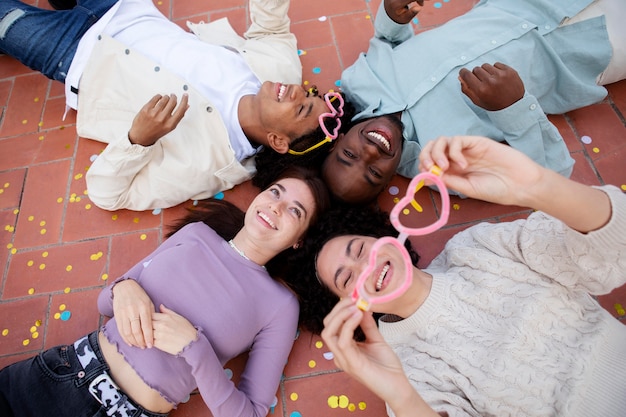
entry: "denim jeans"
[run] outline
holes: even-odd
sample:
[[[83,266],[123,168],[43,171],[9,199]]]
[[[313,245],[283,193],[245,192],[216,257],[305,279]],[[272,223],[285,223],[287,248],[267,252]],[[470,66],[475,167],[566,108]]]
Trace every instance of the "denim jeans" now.
[[[62,417],[106,417],[107,412],[89,391],[89,382],[103,371],[107,371],[108,367],[101,354],[98,342],[98,331],[89,334],[89,344],[97,359],[93,361],[93,366],[84,372],[73,345],[58,346],[45,351],[35,357],[18,362],[0,370],[0,417],[45,417],[49,416]],[[152,413],[140,409],[131,415],[141,415],[152,417],[163,417],[167,414]]]
[[[27,66],[42,73],[49,78],[64,82],[69,68],[80,40],[86,31],[106,13],[118,0],[78,0],[78,5],[71,10],[57,11],[41,9],[28,5],[16,0],[0,0],[0,51],[15,58]]]

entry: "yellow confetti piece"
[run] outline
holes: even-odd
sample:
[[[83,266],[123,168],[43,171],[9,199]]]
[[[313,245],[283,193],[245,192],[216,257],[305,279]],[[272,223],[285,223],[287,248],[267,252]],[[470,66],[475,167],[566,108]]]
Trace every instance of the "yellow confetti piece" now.
[[[66,309],[66,305],[65,304],[61,304],[59,307],[59,308],[60,311],[64,311]]]
[[[42,227],[46,225],[46,221],[42,221],[38,224]]]
[[[24,346],[28,346],[30,342],[30,340],[29,339],[25,339],[25,341],[24,339],[22,343],[23,345]]]
[[[114,221],[118,219],[118,215],[117,214],[113,214],[115,215],[112,215],[112,220],[114,220]]]
[[[50,254],[46,251],[44,251],[43,253],[42,251],[42,256],[43,258],[47,258],[49,255]]]
[[[2,332],[2,336],[7,336],[9,334],[9,330],[7,329],[3,329]]]
[[[400,200],[400,199],[396,197],[395,196],[393,200],[394,204],[397,204]]]
[[[37,327],[35,326],[31,326],[30,331],[30,333],[33,333],[37,331]]]
[[[31,335],[31,336],[33,339],[37,339],[39,335],[39,333],[37,332],[33,332]]]
[[[88,210],[92,208],[92,205],[90,204],[86,204],[85,209]]]
[[[0,193],[1,195],[4,191],[4,189],[0,189]]]
[[[47,230],[45,229],[41,229],[40,232],[41,235],[43,235],[47,233]]]
[[[58,320],[60,317],[61,316],[60,313],[59,314],[58,312],[54,314],[54,319]]]
[[[6,245],[7,249],[10,249],[14,246],[12,245],[14,244],[10,243]]]
[[[365,402],[359,402],[358,405],[359,410],[363,410],[362,411],[366,409],[366,407],[367,407]]]
[[[43,126],[43,122],[41,120],[38,124],[39,127],[42,127]]]
[[[101,279],[104,281],[106,281],[108,278],[108,273],[107,275],[106,273],[102,275]]]
[[[15,254],[17,253],[17,249],[16,248],[12,248],[10,252],[11,254]]]
[[[323,347],[323,343],[322,341],[318,341],[315,343],[315,347],[319,349]]]
[[[35,293],[35,289],[33,288],[29,288],[28,290],[28,294],[31,295],[33,295]]]
[[[349,402],[348,396],[342,395],[340,396],[339,397],[339,407],[341,408],[345,408],[348,406]]]
[[[45,140],[44,139],[44,136],[42,135],[41,137],[40,135],[38,139],[41,141]]]
[[[404,215],[408,215],[410,214],[410,210],[409,210],[405,208],[404,210],[403,208],[403,213]]]
[[[16,215],[19,213],[19,209],[15,209],[13,212],[13,214],[17,214]]]
[[[27,220],[29,221],[33,221],[34,220],[34,216],[30,215],[32,216],[29,216]]]
[[[455,210],[458,211],[460,209],[460,205],[455,203],[452,207],[454,211]]]
[[[73,265],[67,265],[66,267],[66,271],[69,272],[71,271],[73,267],[71,266]]]
[[[614,307],[618,315],[621,316],[625,315],[626,313],[625,309],[623,308],[621,304],[616,303],[615,305],[614,303]]]
[[[57,203],[61,203],[63,202],[63,198],[61,197],[60,197],[56,199]]]
[[[621,187],[622,191],[626,191],[626,184],[622,184]]]
[[[34,262],[33,260],[30,260],[27,262],[27,266],[31,267],[34,263]]]
[[[337,396],[333,395],[327,399],[327,403],[329,407],[334,409],[338,407],[339,402],[339,398]]]
[[[371,15],[366,15],[365,18],[366,19],[368,20],[371,19]]]
[[[75,200],[75,202],[80,202],[81,201],[81,197],[77,197],[73,200]]]
[[[66,287],[64,290],[64,293],[67,294],[71,291],[70,287]]]
[[[35,325],[39,327],[39,325],[40,327],[42,323],[41,320],[37,320],[35,323]]]
[[[71,198],[70,196],[69,202],[72,203],[76,202],[76,198],[72,196]]]
[[[27,119],[23,119],[25,120],[22,120],[22,124],[24,124],[24,125],[28,123]]]
[[[309,368],[314,368],[316,366],[316,362],[314,360],[310,360],[308,363]]]
[[[348,410],[352,412],[356,410],[356,405],[352,403],[350,403],[347,408],[348,408]]]
[[[81,173],[77,174],[74,177],[75,180],[81,179],[83,176],[83,174]]]
[[[599,153],[600,151],[601,150],[597,147],[595,147],[591,150],[595,153]]]
[[[298,394],[294,392],[290,394],[290,399],[293,401],[297,401],[298,399]]]
[[[88,195],[88,190],[84,190],[83,193],[83,195],[86,195],[84,196]]]
[[[304,80],[303,85],[308,85],[309,83],[309,81],[305,81]]]
[[[135,217],[134,219],[133,217],[133,222],[135,223],[139,223],[139,218]]]
[[[39,102],[39,97],[35,97],[34,100],[34,102]]]
[[[45,263],[44,265],[43,263],[39,265],[39,269],[42,270],[44,270],[46,266],[45,267]]]
[[[141,234],[140,237],[141,240],[145,240],[147,239],[147,235],[145,234]]]

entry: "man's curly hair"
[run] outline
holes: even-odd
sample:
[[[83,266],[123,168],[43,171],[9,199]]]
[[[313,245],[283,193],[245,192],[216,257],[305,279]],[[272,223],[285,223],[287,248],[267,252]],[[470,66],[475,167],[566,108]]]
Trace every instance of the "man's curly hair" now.
[[[300,304],[300,326],[316,334],[320,334],[323,329],[323,319],[332,309],[340,299],[321,283],[317,277],[316,266],[317,255],[326,243],[336,237],[347,235],[359,235],[379,238],[385,236],[397,236],[398,232],[390,223],[388,214],[376,207],[357,207],[344,205],[335,208],[327,212],[322,216],[314,227],[309,230],[302,246],[292,258],[288,269],[283,277],[287,285],[297,294]],[[419,257],[407,239],[405,246],[409,251],[413,264],[417,264]]]

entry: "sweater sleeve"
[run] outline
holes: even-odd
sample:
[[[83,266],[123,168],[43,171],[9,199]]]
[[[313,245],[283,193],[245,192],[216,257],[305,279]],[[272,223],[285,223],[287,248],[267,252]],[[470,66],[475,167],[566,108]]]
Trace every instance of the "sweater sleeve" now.
[[[298,307],[296,299],[291,297],[286,305],[275,309],[276,315],[267,319],[267,324],[255,338],[239,383],[237,387],[227,376],[211,345],[203,335],[179,354],[192,367],[192,371],[203,399],[214,417],[262,417],[266,416],[276,394],[282,373],[291,349],[297,329]]]
[[[626,196],[617,187],[611,186],[598,187],[607,193],[611,201],[612,213],[609,222],[600,229],[584,234],[569,228],[560,221],[541,212],[536,212],[530,215],[527,220],[497,225],[486,225],[493,228],[490,233],[473,234],[475,239],[498,255],[517,260],[542,275],[554,280],[567,287],[582,289],[594,295],[605,294],[626,283]]]

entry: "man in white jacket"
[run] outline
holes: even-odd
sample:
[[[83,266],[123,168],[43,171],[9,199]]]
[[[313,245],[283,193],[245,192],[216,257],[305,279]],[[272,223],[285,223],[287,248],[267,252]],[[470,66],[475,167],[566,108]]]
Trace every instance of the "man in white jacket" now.
[[[317,118],[329,110],[325,102],[301,88],[302,71],[294,35],[289,31],[288,0],[252,0],[250,4],[251,25],[242,38],[236,34],[226,19],[206,24],[188,24],[193,34],[185,31],[162,15],[150,0],[83,0],[75,1],[59,0],[52,2],[53,7],[69,10],[55,11],[39,9],[15,0],[3,0],[0,6],[0,50],[49,77],[65,83],[67,106],[78,110],[77,131],[80,136],[108,143],[102,154],[94,161],[87,174],[88,197],[99,207],[110,210],[125,208],[135,210],[170,207],[190,199],[202,199],[247,180],[255,173],[254,155],[262,145],[281,153],[303,150],[324,137]]]

